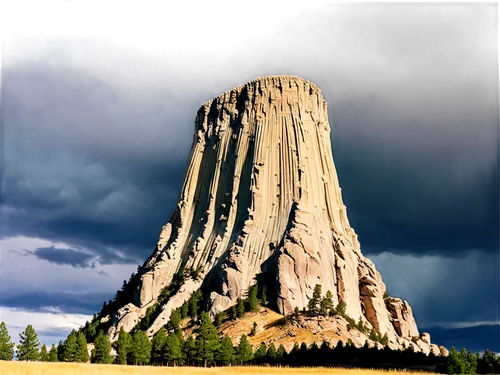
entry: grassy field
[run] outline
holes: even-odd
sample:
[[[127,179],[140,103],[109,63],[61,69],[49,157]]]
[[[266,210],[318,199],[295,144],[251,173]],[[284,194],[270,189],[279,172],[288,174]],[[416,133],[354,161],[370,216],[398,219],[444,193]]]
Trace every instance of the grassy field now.
[[[120,374],[133,375],[226,375],[234,374],[243,375],[275,375],[279,374],[290,375],[310,375],[319,374],[323,375],[332,374],[370,374],[374,375],[395,374],[417,374],[421,375],[426,373],[420,372],[390,371],[363,369],[323,368],[322,367],[312,368],[287,368],[265,367],[217,367],[209,368],[187,367],[162,367],[140,366],[101,365],[93,364],[61,363],[25,362],[10,362],[0,361],[0,374],[5,375],[116,375]]]

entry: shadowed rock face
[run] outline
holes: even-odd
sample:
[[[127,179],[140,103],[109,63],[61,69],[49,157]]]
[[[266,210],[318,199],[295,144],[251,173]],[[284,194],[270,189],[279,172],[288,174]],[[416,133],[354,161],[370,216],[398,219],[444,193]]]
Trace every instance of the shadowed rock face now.
[[[272,76],[258,79],[233,89],[204,104],[196,115],[194,137],[185,179],[177,206],[169,221],[162,229],[156,249],[142,267],[142,275],[133,300],[115,314],[114,323],[109,332],[113,340],[121,327],[129,331],[145,314],[147,308],[155,303],[162,289],[169,284],[178,270],[197,270],[199,275],[196,279],[186,277],[179,291],[169,299],[147,332],[151,336],[168,321],[171,311],[187,300],[192,292],[200,287],[210,294],[209,311],[214,314],[233,305],[256,280],[257,273],[264,278],[273,305],[282,313],[289,313],[297,306],[301,309],[306,306],[316,284],[321,284],[324,292],[331,290],[335,304],[344,300],[348,315],[388,335],[391,342],[399,343],[402,338],[418,337],[419,333],[408,304],[400,300],[383,298],[386,287],[372,262],[362,255],[356,234],[349,224],[333,160],[326,103],[318,87],[304,79],[288,76]]]

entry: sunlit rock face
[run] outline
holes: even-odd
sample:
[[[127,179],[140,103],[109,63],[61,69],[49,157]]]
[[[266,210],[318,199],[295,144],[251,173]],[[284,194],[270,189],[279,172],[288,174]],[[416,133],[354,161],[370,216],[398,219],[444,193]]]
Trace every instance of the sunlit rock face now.
[[[290,76],[271,76],[255,80],[233,89],[204,104],[199,110],[196,117],[193,142],[184,182],[176,208],[167,224],[162,228],[156,249],[143,265],[133,300],[114,315],[114,324],[108,332],[114,340],[121,327],[128,331],[144,316],[148,307],[155,303],[162,289],[168,285],[179,271],[184,271],[184,281],[177,293],[170,297],[148,331],[151,336],[168,321],[171,312],[189,298],[192,292],[200,288],[209,296],[207,308],[212,315],[235,304],[258,279],[266,285],[271,305],[281,313],[289,313],[296,307],[302,308],[306,306],[316,284],[322,284],[323,294],[329,289],[333,294],[334,304],[345,302],[347,315],[387,334],[392,346],[418,339],[419,333],[409,305],[404,301],[384,297],[386,287],[372,262],[362,255],[356,233],[349,224],[332,155],[326,103],[319,88],[307,80]],[[190,277],[191,270],[196,270],[197,277]],[[420,339],[419,345],[429,345]]]

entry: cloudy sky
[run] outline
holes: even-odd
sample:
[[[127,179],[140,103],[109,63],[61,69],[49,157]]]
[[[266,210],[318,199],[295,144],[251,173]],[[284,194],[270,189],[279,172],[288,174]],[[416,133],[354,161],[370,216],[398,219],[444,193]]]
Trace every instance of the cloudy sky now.
[[[230,2],[187,3],[161,7],[154,3],[59,1],[31,2],[20,1],[3,8],[2,99],[2,190],[0,319],[6,321],[13,338],[31,322],[45,343],[55,343],[96,313],[154,248],[160,230],[176,204],[190,148],[196,111],[203,102],[240,84],[264,75],[293,74],[317,83],[328,103],[334,156],[349,217],[364,250],[380,270],[391,294],[409,300],[421,331],[429,331],[435,343],[480,351],[489,348],[499,352],[499,199],[498,10],[496,4],[347,4],[275,2],[239,7]]]

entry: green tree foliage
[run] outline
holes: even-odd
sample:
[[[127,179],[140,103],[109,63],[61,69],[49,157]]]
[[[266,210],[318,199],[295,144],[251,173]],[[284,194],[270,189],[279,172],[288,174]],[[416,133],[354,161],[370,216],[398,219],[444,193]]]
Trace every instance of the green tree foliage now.
[[[253,312],[258,311],[259,305],[259,301],[257,296],[258,292],[258,288],[256,284],[253,285],[248,288],[247,304],[248,302],[248,311]]]
[[[249,342],[247,336],[243,334],[240,338],[240,340],[236,351],[237,361],[239,364],[243,364],[248,363],[253,360],[253,351],[252,347]]]
[[[458,353],[454,347],[452,347],[449,353],[445,366],[445,372],[449,374],[465,374],[466,372],[466,366],[462,358],[461,357],[460,353]]]
[[[62,355],[62,361],[67,362],[75,362],[77,361],[76,356],[77,358],[77,335],[75,330],[72,330],[65,341],[64,340]]]
[[[184,343],[183,348],[183,356],[185,359],[185,363],[188,365],[193,365],[196,363],[196,359],[197,353],[196,343],[192,335],[188,336]]]
[[[59,363],[64,361],[64,345],[62,341],[63,340],[60,340],[57,347],[57,355]]]
[[[197,358],[200,363],[205,367],[214,363],[216,353],[220,346],[220,342],[217,330],[213,324],[208,314],[204,312],[200,316],[200,325],[197,331],[196,345],[197,349]]]
[[[366,328],[364,323],[361,317],[361,315],[356,326],[357,329],[361,332],[365,334],[367,333],[367,328]]]
[[[297,305],[294,309],[294,313],[293,314],[296,319],[298,319],[300,314],[300,311]]]
[[[171,314],[170,319],[167,325],[170,330],[174,330],[176,331],[180,329],[180,323],[182,318],[181,317],[181,313],[180,309],[174,309]]]
[[[230,307],[229,313],[230,319],[234,321],[237,317],[237,310],[235,305],[234,305]]]
[[[373,327],[370,332],[369,337],[370,340],[378,342],[379,341],[379,337],[377,332]]]
[[[236,307],[237,313],[237,317],[240,318],[244,316],[245,310],[244,301],[240,299],[238,299],[237,302],[237,309]]]
[[[283,345],[284,344],[280,344],[277,350],[276,355],[276,359],[278,363],[283,363],[287,354],[287,353]]]
[[[171,332],[167,337],[165,342],[163,354],[168,364],[172,364],[175,366],[182,358],[182,351],[181,344],[179,340],[178,335]]]
[[[84,334],[86,338],[87,342],[93,342],[98,333],[98,329],[101,323],[100,324],[100,319],[94,315],[91,321],[89,322],[87,321],[85,325],[81,330]]]
[[[199,305],[202,299],[202,294],[200,290],[196,290],[191,296],[188,302],[188,314],[193,320],[197,319],[199,310]]]
[[[260,302],[262,306],[266,306],[267,304],[267,289],[265,285],[264,285],[261,290],[260,297],[259,295]]]
[[[107,336],[101,331],[100,331],[97,336],[94,343],[94,348],[91,354],[91,362],[96,363],[107,364],[112,363],[112,358],[110,354],[111,349],[111,345]]]
[[[149,363],[151,355],[151,351],[152,345],[149,339],[144,331],[136,331],[133,336],[133,344],[132,349],[130,355],[130,359],[133,364],[138,365],[144,365]]]
[[[166,331],[164,327],[163,327],[153,336],[151,344],[152,344],[151,355],[150,363],[159,365],[163,364],[164,354],[163,352],[167,337]]]
[[[253,322],[253,325],[251,330],[249,336],[255,336],[257,327],[257,323],[255,322]]]
[[[13,359],[14,353],[14,347],[15,345],[10,336],[6,325],[3,321],[0,324],[0,360],[9,361]]]
[[[221,342],[221,345],[216,357],[218,363],[225,366],[232,364],[234,361],[234,348],[231,340],[229,336],[225,335]]]
[[[256,350],[254,354],[254,361],[258,364],[265,363],[267,350],[266,344],[263,341]]]
[[[43,362],[49,362],[49,357],[46,345],[47,344],[43,344],[40,350],[40,356],[39,360]]]
[[[495,353],[487,349],[483,352],[483,357],[478,360],[477,368],[477,372],[481,374],[496,374],[500,373],[500,356],[496,357]]]
[[[335,309],[335,314],[342,316],[345,316],[346,312],[346,305],[344,301],[339,301],[339,302]]]
[[[388,341],[388,337],[387,332],[381,337],[379,342],[383,345],[387,345],[389,340]]]
[[[58,355],[56,346],[53,343],[50,350],[48,354],[49,360],[49,362],[58,362]]]
[[[223,321],[225,317],[225,313],[224,312],[220,312],[216,314],[214,318],[214,324],[216,327],[220,327],[221,326]]]
[[[189,311],[189,307],[188,302],[184,302],[180,309],[181,314],[181,318],[184,319],[187,317],[188,317]]]
[[[20,334],[20,340],[16,351],[17,359],[20,361],[35,361],[39,359],[39,351],[38,347],[40,344],[37,334],[32,326],[33,325],[28,325],[26,329]]]
[[[266,356],[268,363],[273,364],[276,362],[277,354],[276,348],[273,342],[271,342],[267,350]]]
[[[85,363],[89,361],[89,358],[87,346],[87,342],[85,336],[82,331],[77,333],[76,342],[76,356],[75,358],[77,362]]]
[[[309,313],[313,315],[315,315],[319,313],[319,306],[321,299],[322,288],[320,284],[316,284],[314,288],[312,297],[309,299],[307,307]]]
[[[158,310],[162,307],[161,306],[158,302],[146,308],[146,313],[145,315],[140,321],[134,329],[133,332],[135,331],[144,330],[142,331],[147,330],[150,325],[154,320],[157,315]]]
[[[132,337],[129,333],[124,331],[123,326],[120,330],[118,338],[114,345],[115,350],[117,354],[115,358],[115,363],[117,364],[126,365],[133,345],[133,341]]]
[[[321,300],[320,305],[320,314],[324,316],[328,316],[329,312],[333,310],[333,297],[332,293],[328,290],[325,295],[325,297]]]

